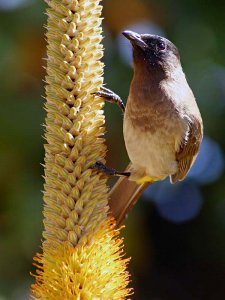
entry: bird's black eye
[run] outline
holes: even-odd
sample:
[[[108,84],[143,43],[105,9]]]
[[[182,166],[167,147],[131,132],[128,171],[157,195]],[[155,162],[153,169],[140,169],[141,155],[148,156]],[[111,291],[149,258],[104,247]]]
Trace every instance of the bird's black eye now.
[[[157,46],[159,47],[157,48],[161,51],[165,50],[166,49],[166,45],[164,41],[160,41]]]

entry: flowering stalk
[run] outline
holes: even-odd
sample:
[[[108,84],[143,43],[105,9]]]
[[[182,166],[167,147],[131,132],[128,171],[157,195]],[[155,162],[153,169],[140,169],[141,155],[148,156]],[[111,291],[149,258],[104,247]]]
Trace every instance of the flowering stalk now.
[[[98,159],[103,161],[106,150],[102,136],[105,130],[103,126],[105,121],[101,108],[105,105],[102,99],[92,95],[103,85],[103,64],[100,60],[103,54],[101,42],[102,38],[101,17],[102,7],[99,0],[48,0],[47,46],[46,107],[47,114],[46,121],[45,170],[44,203],[44,231],[43,254],[37,254],[35,258],[37,269],[36,284],[32,285],[33,296],[43,299],[125,299],[131,291],[127,288],[128,276],[126,269],[127,260],[122,258],[122,240],[117,237],[119,231],[115,229],[114,221],[107,219],[108,206],[106,178],[90,168]]]

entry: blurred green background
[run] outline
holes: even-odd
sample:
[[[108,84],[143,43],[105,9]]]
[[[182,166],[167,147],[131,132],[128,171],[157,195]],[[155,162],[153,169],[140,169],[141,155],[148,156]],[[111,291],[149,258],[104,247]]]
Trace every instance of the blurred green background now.
[[[123,231],[127,255],[132,257],[130,268],[135,293],[131,299],[146,300],[204,300],[225,299],[225,179],[224,166],[225,130],[225,2],[217,0],[213,1],[193,0],[188,1],[180,0],[171,1],[167,0],[103,0],[104,10],[105,81],[107,86],[119,94],[126,101],[132,73],[130,65],[130,48],[120,33],[125,29],[161,34],[173,41],[179,48],[184,69],[198,102],[204,121],[205,137],[198,160],[184,183],[171,186],[167,181],[153,185],[144,195],[126,221],[127,227]],[[30,286],[32,279],[28,272],[34,272],[32,265],[32,258],[36,252],[40,250],[42,225],[42,206],[43,170],[40,164],[43,160],[43,125],[45,114],[43,108],[44,99],[40,95],[44,95],[43,80],[45,73],[43,68],[46,51],[43,26],[46,22],[44,1],[34,0],[0,0],[0,137],[0,191],[1,195],[0,208],[0,300],[28,299]],[[122,115],[119,109],[107,103],[105,108],[107,125],[108,165],[123,170],[128,162],[122,135]]]

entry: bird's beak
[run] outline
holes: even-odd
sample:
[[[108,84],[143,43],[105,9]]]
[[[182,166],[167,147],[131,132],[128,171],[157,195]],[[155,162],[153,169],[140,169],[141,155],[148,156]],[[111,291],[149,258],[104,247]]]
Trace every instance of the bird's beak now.
[[[142,39],[140,35],[139,34],[132,31],[128,31],[128,30],[121,33],[130,41],[133,46],[137,46],[144,50],[145,48],[146,50],[147,45]]]

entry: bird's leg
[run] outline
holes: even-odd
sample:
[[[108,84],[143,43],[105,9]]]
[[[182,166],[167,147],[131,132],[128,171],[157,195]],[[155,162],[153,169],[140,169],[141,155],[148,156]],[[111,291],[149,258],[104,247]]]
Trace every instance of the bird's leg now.
[[[91,168],[99,171],[109,176],[123,176],[128,177],[130,176],[130,172],[119,172],[116,170],[105,165],[101,162],[97,161]]]
[[[125,106],[121,98],[116,94],[110,90],[104,87],[101,87],[101,90],[97,92],[93,93],[93,95],[94,95],[105,98],[105,100],[111,103],[117,104],[120,107],[123,112],[125,111]]]

